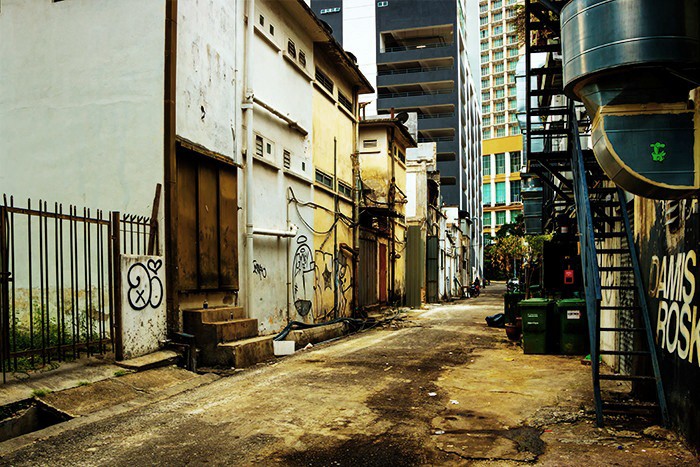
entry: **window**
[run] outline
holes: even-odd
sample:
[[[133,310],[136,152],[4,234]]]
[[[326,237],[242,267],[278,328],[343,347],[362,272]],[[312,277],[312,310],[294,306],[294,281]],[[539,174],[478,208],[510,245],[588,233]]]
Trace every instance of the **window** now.
[[[504,111],[505,109],[505,103],[502,101],[498,102],[497,101],[494,105],[494,110],[495,112]]]
[[[505,224],[506,220],[506,211],[499,211],[497,212],[496,213],[496,225],[499,226]]]
[[[483,129],[483,133],[482,134],[484,139],[488,139],[491,138],[491,129],[489,128],[485,128],[487,129]]]
[[[494,0],[493,2],[492,0],[491,8],[494,9],[498,9],[502,7],[502,0]]]
[[[482,114],[487,114],[491,112],[491,105],[489,104],[483,104],[482,107]]]
[[[483,222],[483,226],[489,226],[490,228],[492,221],[492,213],[490,212],[485,212],[484,211],[482,220]]]
[[[295,43],[290,39],[288,41],[287,47],[287,51],[289,56],[296,59],[297,55]]]
[[[509,116],[509,122],[517,122],[517,114],[513,113],[512,112]]]
[[[495,51],[493,54],[493,59],[495,60],[499,60],[503,59],[504,55],[503,50],[498,50],[500,51]]]
[[[511,110],[516,110],[517,108],[517,99],[508,99],[508,108]]]
[[[518,35],[508,35],[507,38],[507,44],[517,44],[518,41],[517,36]]]
[[[339,181],[338,184],[338,192],[343,195],[349,198],[352,198],[352,188],[347,184],[343,182]]]
[[[486,115],[483,119],[482,125],[485,126],[490,126],[491,124],[491,117],[487,116]]]
[[[481,63],[483,64],[488,62],[489,60],[489,58],[488,53],[481,55]]]
[[[504,65],[503,63],[499,63],[494,65],[494,69],[493,72],[496,73],[502,73],[504,70]]]
[[[353,111],[353,104],[352,100],[345,96],[342,92],[338,91],[338,99],[339,103],[349,111],[352,113]]]
[[[483,91],[481,95],[482,99],[482,101],[488,101],[490,98],[490,91]]]
[[[268,156],[272,156],[273,152],[272,153],[273,147],[272,143],[268,142],[266,144],[266,153]]]
[[[494,124],[498,125],[499,124],[504,124],[505,122],[505,114],[498,114],[500,115],[496,115],[494,119]]]
[[[489,184],[486,184],[482,185],[482,204],[485,206],[490,206],[491,204],[491,185]]]
[[[315,180],[319,183],[332,189],[333,187],[333,177],[317,169],[316,168],[315,176]]]
[[[494,98],[497,99],[505,97],[505,90],[501,88],[502,89],[496,89],[494,93]]]
[[[480,26],[484,26],[488,24],[488,17],[486,16],[480,18]]]
[[[503,45],[503,38],[492,39],[493,47],[495,48],[504,46]]]
[[[490,83],[490,82],[489,78],[484,78],[481,80],[481,84],[482,88],[486,88],[489,87]]]
[[[495,35],[499,35],[503,33],[503,26],[499,25],[498,26],[494,26],[492,29],[492,34]]]
[[[520,202],[521,202],[521,183],[520,179],[515,181],[510,181],[511,202],[515,203]]]
[[[285,169],[290,169],[291,165],[291,154],[288,150],[284,150],[283,153],[283,165]]]
[[[519,172],[521,168],[522,163],[521,162],[521,152],[519,151],[515,151],[510,153],[510,171],[513,172]]]
[[[490,155],[487,155],[482,157],[482,164],[483,174],[484,176],[491,175],[491,159]]]
[[[508,70],[511,71],[515,71],[517,68],[517,60],[511,60],[509,61],[508,62]]]
[[[486,66],[482,66],[481,69],[481,74],[482,76],[486,76],[489,75],[489,69],[488,65]]]
[[[320,12],[321,15],[336,13],[341,11],[341,8],[339,7],[333,7],[335,8],[331,8],[321,9]]]
[[[299,63],[305,68],[307,63],[305,54],[303,51],[299,50],[298,59]]]
[[[514,48],[508,48],[508,57],[517,57],[519,53],[519,51],[517,47],[512,47]]]
[[[377,146],[377,141],[376,139],[373,139],[369,140],[363,140],[363,147],[366,148],[376,148]]]
[[[263,15],[260,15],[259,18],[259,24],[262,26],[264,26],[265,22],[265,19]]]
[[[389,3],[388,1],[381,1],[377,2],[377,7],[380,8],[386,7],[390,4]]]
[[[484,29],[480,31],[480,38],[487,38],[488,36],[488,30],[486,29]]]
[[[509,84],[513,84],[516,83],[516,79],[515,72],[511,71],[510,71],[507,73],[508,77],[508,82]]]
[[[494,86],[498,86],[506,84],[505,83],[505,77],[502,75],[501,75],[494,78]]]
[[[320,84],[330,92],[333,93],[334,85],[333,81],[324,73],[318,68],[316,68],[315,75],[316,81],[320,83]]]
[[[506,136],[505,135],[505,127],[499,127],[501,128],[496,128],[495,133],[495,137],[497,138]]]
[[[492,22],[493,21],[502,21],[503,16],[502,12],[500,12],[493,14]]]
[[[270,35],[274,35],[275,30],[274,25],[270,24],[269,27],[269,31]]]
[[[256,135],[255,140],[255,155],[259,157],[263,157],[263,151],[264,145],[262,136]]]
[[[505,172],[505,153],[499,153],[495,155],[496,163],[496,174],[504,174]]]
[[[513,124],[509,126],[509,134],[512,136],[516,136],[521,134],[519,126],[519,124]]]

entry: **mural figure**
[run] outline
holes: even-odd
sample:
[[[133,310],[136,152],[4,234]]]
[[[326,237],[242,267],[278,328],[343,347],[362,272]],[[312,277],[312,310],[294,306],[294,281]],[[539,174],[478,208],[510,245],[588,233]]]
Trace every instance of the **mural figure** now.
[[[130,307],[135,310],[141,310],[149,306],[153,308],[158,308],[162,301],[164,288],[161,280],[158,276],[158,272],[162,265],[162,260],[157,260],[149,259],[146,263],[140,262],[134,263],[129,269],[127,276],[127,280],[129,288],[127,295]]]
[[[303,317],[307,316],[310,312],[312,307],[312,299],[314,292],[314,284],[315,262],[313,256],[313,252],[307,243],[307,237],[301,234],[297,239],[297,248],[294,255],[292,267],[293,271],[293,299],[296,310],[299,315]]]

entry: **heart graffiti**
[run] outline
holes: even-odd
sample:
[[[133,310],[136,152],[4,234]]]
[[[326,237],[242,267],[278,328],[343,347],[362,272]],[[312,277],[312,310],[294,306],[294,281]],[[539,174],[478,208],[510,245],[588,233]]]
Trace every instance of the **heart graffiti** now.
[[[161,280],[157,274],[162,265],[162,259],[154,260],[150,259],[145,263],[139,262],[132,265],[129,269],[127,275],[127,280],[129,288],[127,295],[130,307],[135,310],[141,310],[150,305],[153,308],[158,308],[162,302],[163,298],[163,285]]]

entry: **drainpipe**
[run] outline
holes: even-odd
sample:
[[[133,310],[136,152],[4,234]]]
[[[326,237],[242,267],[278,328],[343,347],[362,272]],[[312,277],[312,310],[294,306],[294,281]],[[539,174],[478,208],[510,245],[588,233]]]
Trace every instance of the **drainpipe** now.
[[[177,245],[175,238],[178,227],[177,209],[175,205],[177,201],[177,177],[175,133],[176,133],[176,68],[177,34],[177,0],[166,0],[164,67],[164,189],[165,247],[166,275],[166,317],[169,337],[179,331],[179,308],[177,292],[177,273],[176,269]]]
[[[396,187],[395,168],[394,145],[396,144],[395,139],[395,127],[391,127],[391,141],[389,147],[389,155],[391,159],[391,183],[389,192],[390,198],[389,203],[390,212],[393,213],[395,208]],[[390,241],[390,255],[391,259],[390,268],[390,299],[393,300],[395,296],[395,266],[396,256],[395,247],[395,228],[396,218],[392,216],[391,218]]]
[[[253,153],[254,143],[253,124],[254,94],[252,86],[251,68],[252,60],[252,45],[254,38],[254,25],[255,7],[254,0],[247,0],[247,17],[244,64],[244,97],[242,107],[245,117],[246,130],[245,193],[246,240],[245,269],[247,271],[254,258],[253,235],[253,186],[252,182],[253,176]],[[246,273],[246,306],[248,317],[252,311],[252,294],[253,290],[251,277]]]
[[[334,277],[334,318],[338,318],[338,253],[339,255],[338,247],[337,230],[338,212],[339,206],[337,190],[338,189],[337,180],[337,138],[334,136],[334,174],[333,174],[335,186],[334,197],[334,223],[333,227],[334,233],[334,263],[333,267]]]
[[[351,157],[352,163],[354,190],[353,188],[353,254],[352,261],[353,266],[352,308],[354,317],[359,307],[358,292],[359,251],[359,233],[360,229],[359,222],[359,199],[361,186],[359,164],[359,151],[358,149],[360,120],[359,111],[359,94],[356,89],[354,99],[354,113],[357,117],[357,121],[354,123],[353,140],[353,153]]]

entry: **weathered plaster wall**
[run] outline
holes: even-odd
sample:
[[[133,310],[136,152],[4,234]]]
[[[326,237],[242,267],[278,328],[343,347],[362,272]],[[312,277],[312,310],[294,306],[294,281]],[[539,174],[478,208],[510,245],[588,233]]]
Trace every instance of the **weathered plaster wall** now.
[[[179,2],[178,8],[177,91],[177,134],[214,152],[235,159],[237,146],[242,140],[235,127],[240,108],[236,100],[237,87],[236,76],[236,51],[242,50],[236,36],[239,25],[234,2],[223,0],[198,0]]]
[[[49,1],[3,0],[0,19],[0,139],[3,145],[0,154],[0,186],[4,192],[23,200],[29,197],[144,215],[150,215],[156,184],[163,181],[163,95],[165,2],[133,0],[74,0],[55,3]]]

